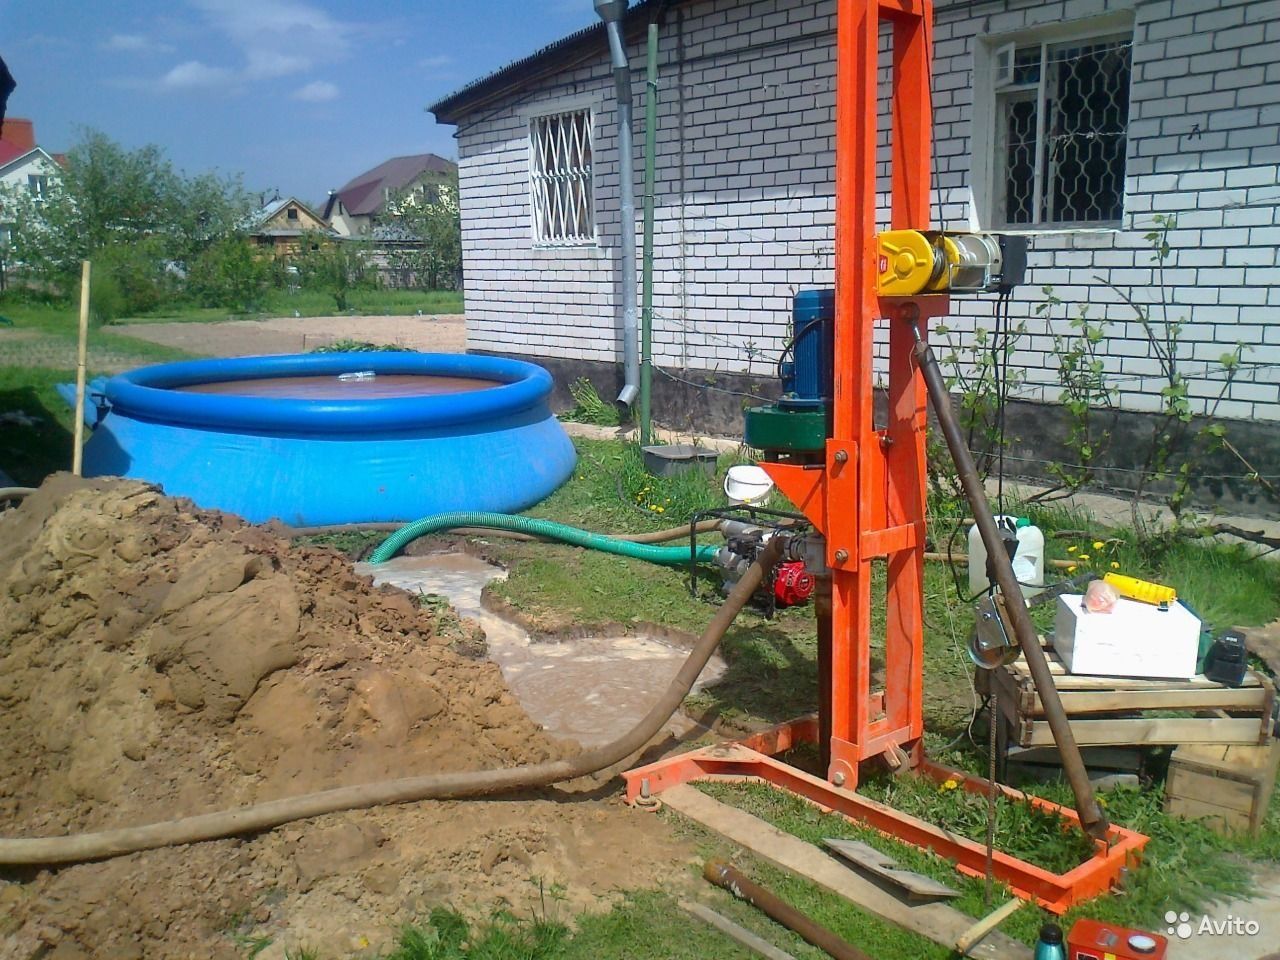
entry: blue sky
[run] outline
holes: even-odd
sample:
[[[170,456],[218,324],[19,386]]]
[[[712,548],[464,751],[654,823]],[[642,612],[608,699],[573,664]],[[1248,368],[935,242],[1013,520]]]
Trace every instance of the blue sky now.
[[[596,21],[592,0],[345,0],[0,0],[0,51],[19,85],[9,102],[9,115],[34,119],[39,144],[53,152],[67,149],[83,127],[95,128],[131,148],[154,142],[185,172],[241,173],[250,189],[275,189],[313,203],[357,174],[395,155],[430,152],[457,159],[452,127],[437,125],[425,107],[447,93],[564,35]]]

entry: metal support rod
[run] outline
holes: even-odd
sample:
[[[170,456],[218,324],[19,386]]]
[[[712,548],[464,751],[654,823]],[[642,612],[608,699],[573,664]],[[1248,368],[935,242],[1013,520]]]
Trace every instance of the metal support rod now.
[[[712,859],[705,864],[704,875],[706,879],[760,910],[777,922],[793,931],[809,943],[839,960],[871,960],[868,956],[827,928],[822,926],[763,887],[751,881],[729,864],[721,860]]]
[[[1099,807],[1080,753],[1010,560],[1002,545],[986,493],[951,407],[951,399],[935,355],[923,337],[918,324],[910,320],[917,358],[935,413],[951,454],[982,539],[1011,624],[1025,657],[1076,801],[1075,805],[1085,832],[1096,839],[1104,839],[1110,823]]]
[[[641,443],[647,445],[652,441],[651,407],[653,290],[656,144],[658,87],[658,45],[659,30],[657,22],[650,22],[648,30],[646,89],[646,101],[642,275],[642,308],[641,323],[639,421]]]

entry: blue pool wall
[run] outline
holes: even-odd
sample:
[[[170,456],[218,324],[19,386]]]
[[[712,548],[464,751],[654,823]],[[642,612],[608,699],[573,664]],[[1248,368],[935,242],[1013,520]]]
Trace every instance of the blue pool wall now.
[[[571,476],[577,459],[572,443],[549,409],[552,376],[534,364],[502,358],[471,355],[361,352],[186,361],[141,368],[110,379],[103,390],[110,409],[84,447],[85,476],[117,475],[160,484],[170,496],[188,497],[199,506],[237,514],[252,522],[278,521],[297,526],[410,520],[432,513],[457,510],[520,511],[545,498]],[[400,374],[464,377],[495,381],[495,387],[459,393],[361,400],[288,399],[182,392],[173,388],[203,383],[295,376],[331,376],[363,370],[385,375]]]

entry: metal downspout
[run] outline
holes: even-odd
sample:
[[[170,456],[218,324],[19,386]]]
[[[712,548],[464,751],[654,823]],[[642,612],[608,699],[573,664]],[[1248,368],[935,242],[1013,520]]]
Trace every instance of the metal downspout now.
[[[616,89],[620,188],[620,221],[622,272],[624,384],[616,400],[629,407],[633,405],[639,392],[640,371],[639,366],[635,226],[633,112],[630,69],[620,25],[627,9],[627,0],[594,0],[595,10],[605,23]]]

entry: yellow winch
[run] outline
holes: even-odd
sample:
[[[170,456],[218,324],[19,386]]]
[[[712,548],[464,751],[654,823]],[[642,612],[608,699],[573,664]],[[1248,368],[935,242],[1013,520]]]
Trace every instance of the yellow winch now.
[[[891,230],[877,235],[878,258],[878,293],[883,296],[913,296],[946,292],[967,293],[990,292],[1010,287],[1021,281],[1021,270],[1016,280],[1005,271],[1005,248],[1010,239],[1017,240],[1021,259],[1025,263],[1025,238],[1009,238],[989,234],[907,230]]]

